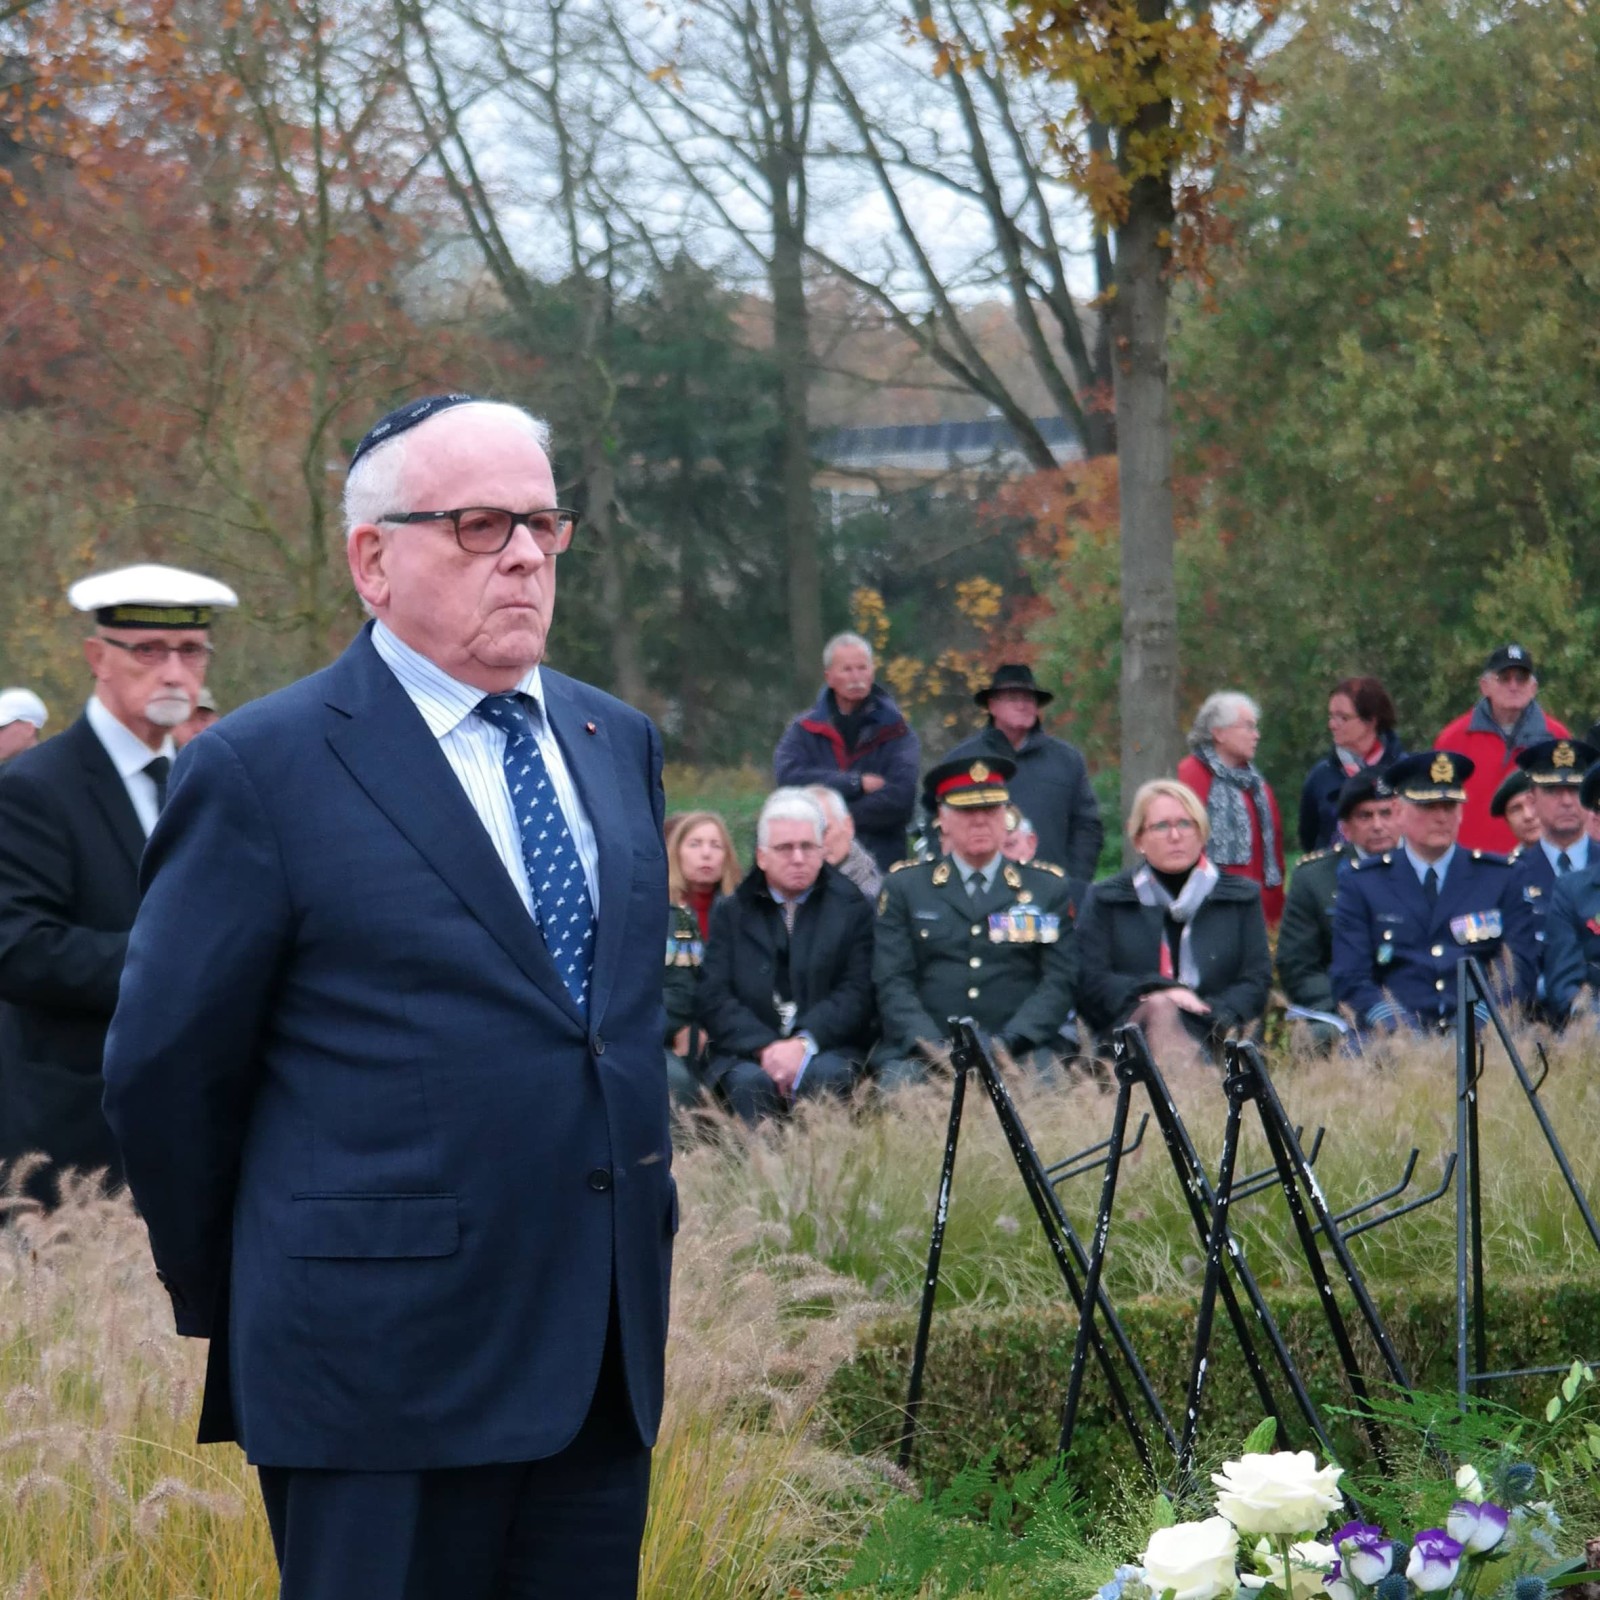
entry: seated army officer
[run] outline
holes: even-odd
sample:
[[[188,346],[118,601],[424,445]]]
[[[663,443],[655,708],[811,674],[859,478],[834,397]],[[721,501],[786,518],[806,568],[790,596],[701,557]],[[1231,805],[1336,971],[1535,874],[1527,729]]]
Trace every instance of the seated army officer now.
[[[695,1010],[708,1036],[707,1082],[738,1115],[751,1122],[786,1109],[798,1098],[848,1092],[873,1040],[872,953],[874,922],[871,902],[822,856],[826,822],[820,807],[801,789],[783,788],[769,796],[758,819],[756,865],[733,892],[718,901],[712,911]]]
[[[1002,854],[1011,763],[1001,758],[966,758],[944,762],[927,774],[926,788],[934,802],[946,854],[931,862],[902,862],[891,869],[880,896],[874,972],[883,1037],[877,1072],[880,1085],[893,1086],[922,1078],[925,1064],[944,1050],[950,1017],[968,1016],[1015,1057],[1043,1069],[1053,1065],[1060,1031],[1072,1008],[1071,967],[1072,910],[1066,877],[1052,864],[1006,862]]]
[[[1280,984],[1291,1004],[1306,1011],[1332,1013],[1335,1005],[1330,970],[1333,948],[1333,921],[1336,893],[1349,863],[1393,849],[1398,842],[1398,801],[1383,769],[1368,766],[1345,779],[1336,803],[1337,822],[1344,836],[1332,849],[1307,854],[1295,868],[1289,885],[1277,949],[1277,967]],[[1313,1041],[1323,1048],[1336,1042],[1339,1030],[1331,1023],[1312,1022]]]
[[[1334,913],[1334,945],[1331,972],[1334,995],[1362,1031],[1401,1027],[1443,1032],[1455,1024],[1457,960],[1467,955],[1477,959],[1491,979],[1503,953],[1511,958],[1510,978],[1500,972],[1504,997],[1527,1003],[1534,992],[1535,948],[1531,915],[1507,856],[1457,845],[1471,760],[1446,749],[1406,756],[1386,774],[1401,800],[1401,848],[1352,864],[1341,880]]]
[[[1563,1021],[1571,1014],[1574,1005],[1587,990],[1592,1004],[1594,994],[1600,990],[1600,852],[1591,837],[1586,863],[1559,877],[1551,889],[1545,920],[1545,939],[1542,952],[1545,1009],[1554,1020]],[[1600,809],[1600,760],[1586,770],[1579,793],[1581,805],[1593,817]]]

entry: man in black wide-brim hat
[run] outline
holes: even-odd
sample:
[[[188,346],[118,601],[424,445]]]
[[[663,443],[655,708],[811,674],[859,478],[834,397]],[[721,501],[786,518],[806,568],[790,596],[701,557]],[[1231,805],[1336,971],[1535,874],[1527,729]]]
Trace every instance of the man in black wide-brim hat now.
[[[1071,880],[1093,880],[1103,838],[1103,824],[1084,758],[1073,745],[1045,733],[1039,722],[1040,709],[1055,697],[1037,683],[1030,665],[1009,662],[995,668],[989,684],[975,692],[974,701],[988,712],[988,726],[951,751],[945,760],[1001,759],[1015,764],[1015,773],[1008,786],[1012,801],[1033,823],[1038,836],[1037,858],[1060,866]]]

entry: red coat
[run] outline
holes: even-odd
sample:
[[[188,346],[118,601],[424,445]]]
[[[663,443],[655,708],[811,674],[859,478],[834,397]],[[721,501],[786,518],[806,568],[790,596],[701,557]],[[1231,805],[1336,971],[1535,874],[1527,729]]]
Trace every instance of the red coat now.
[[[1283,830],[1278,804],[1270,784],[1263,784],[1271,814],[1275,841],[1275,861],[1280,883],[1269,889],[1265,883],[1264,846],[1260,819],[1253,800],[1248,806],[1251,824],[1252,852],[1249,864],[1226,866],[1216,863],[1222,871],[1246,877],[1261,885],[1263,913],[1269,928],[1276,928],[1282,916],[1285,892],[1284,887]],[[1189,755],[1180,760],[1176,777],[1206,802],[1215,775],[1197,756]]]
[[[1489,805],[1499,785],[1511,771],[1520,750],[1543,739],[1572,737],[1567,727],[1539,709],[1539,717],[1530,718],[1526,711],[1512,743],[1491,723],[1481,703],[1446,726],[1433,741],[1433,747],[1465,755],[1474,762],[1474,772],[1465,785],[1466,798],[1458,841],[1465,848],[1510,853],[1518,843],[1508,823],[1489,814]]]

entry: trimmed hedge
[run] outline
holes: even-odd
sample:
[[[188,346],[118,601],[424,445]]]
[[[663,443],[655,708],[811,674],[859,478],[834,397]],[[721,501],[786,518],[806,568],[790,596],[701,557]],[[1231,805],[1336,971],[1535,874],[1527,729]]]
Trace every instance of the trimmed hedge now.
[[[924,1479],[944,1482],[957,1469],[1000,1447],[1002,1473],[1012,1473],[1055,1449],[1077,1323],[1069,1306],[986,1311],[942,1310],[935,1315],[918,1436],[917,1470]],[[1493,1284],[1487,1289],[1489,1371],[1600,1357],[1600,1278]],[[827,1408],[842,1443],[860,1453],[894,1454],[899,1435],[917,1320],[907,1315],[864,1330],[855,1359],[834,1376]],[[1349,1419],[1328,1415],[1330,1407],[1351,1405],[1336,1349],[1313,1295],[1262,1289],[1345,1465],[1366,1459],[1366,1441]],[[1368,1287],[1415,1389],[1453,1393],[1455,1385],[1454,1295]],[[1199,1295],[1186,1300],[1147,1299],[1116,1308],[1175,1431],[1180,1431]],[[1201,1440],[1237,1441],[1260,1420],[1261,1405],[1219,1298],[1200,1422]],[[1086,1488],[1137,1466],[1137,1458],[1113,1411],[1104,1376],[1091,1354],[1072,1457]],[[1269,1352],[1258,1338],[1282,1415],[1281,1448],[1315,1445]],[[1556,1376],[1488,1385],[1488,1397],[1534,1415],[1556,1389]],[[1351,1305],[1343,1306],[1372,1388],[1384,1371]],[[1160,1462],[1165,1450],[1148,1414],[1135,1397],[1134,1404]]]

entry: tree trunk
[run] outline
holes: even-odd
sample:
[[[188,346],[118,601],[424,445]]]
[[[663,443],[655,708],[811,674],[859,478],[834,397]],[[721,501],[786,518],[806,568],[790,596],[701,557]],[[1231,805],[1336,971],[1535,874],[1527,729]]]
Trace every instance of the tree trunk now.
[[[1177,614],[1174,557],[1171,418],[1167,350],[1168,285],[1165,273],[1173,214],[1170,187],[1164,181],[1145,179],[1133,186],[1128,217],[1117,235],[1117,292],[1114,300],[1115,404],[1119,459],[1122,610],[1122,644],[1120,692],[1122,801],[1124,816],[1138,786],[1149,779],[1173,774],[1183,749],[1178,728]]]
[[[639,657],[638,638],[627,603],[627,564],[622,536],[616,528],[614,469],[601,440],[592,431],[583,444],[583,473],[587,493],[586,520],[591,530],[589,537],[600,559],[603,613],[614,620],[609,643],[615,674],[611,692],[631,706],[641,707],[647,692]]]
[[[814,695],[822,664],[821,579],[816,516],[812,496],[808,391],[809,345],[808,313],[802,269],[803,240],[791,221],[775,205],[773,246],[768,270],[773,302],[774,355],[778,365],[781,430],[781,486],[788,573],[788,615],[796,701],[804,704]]]

